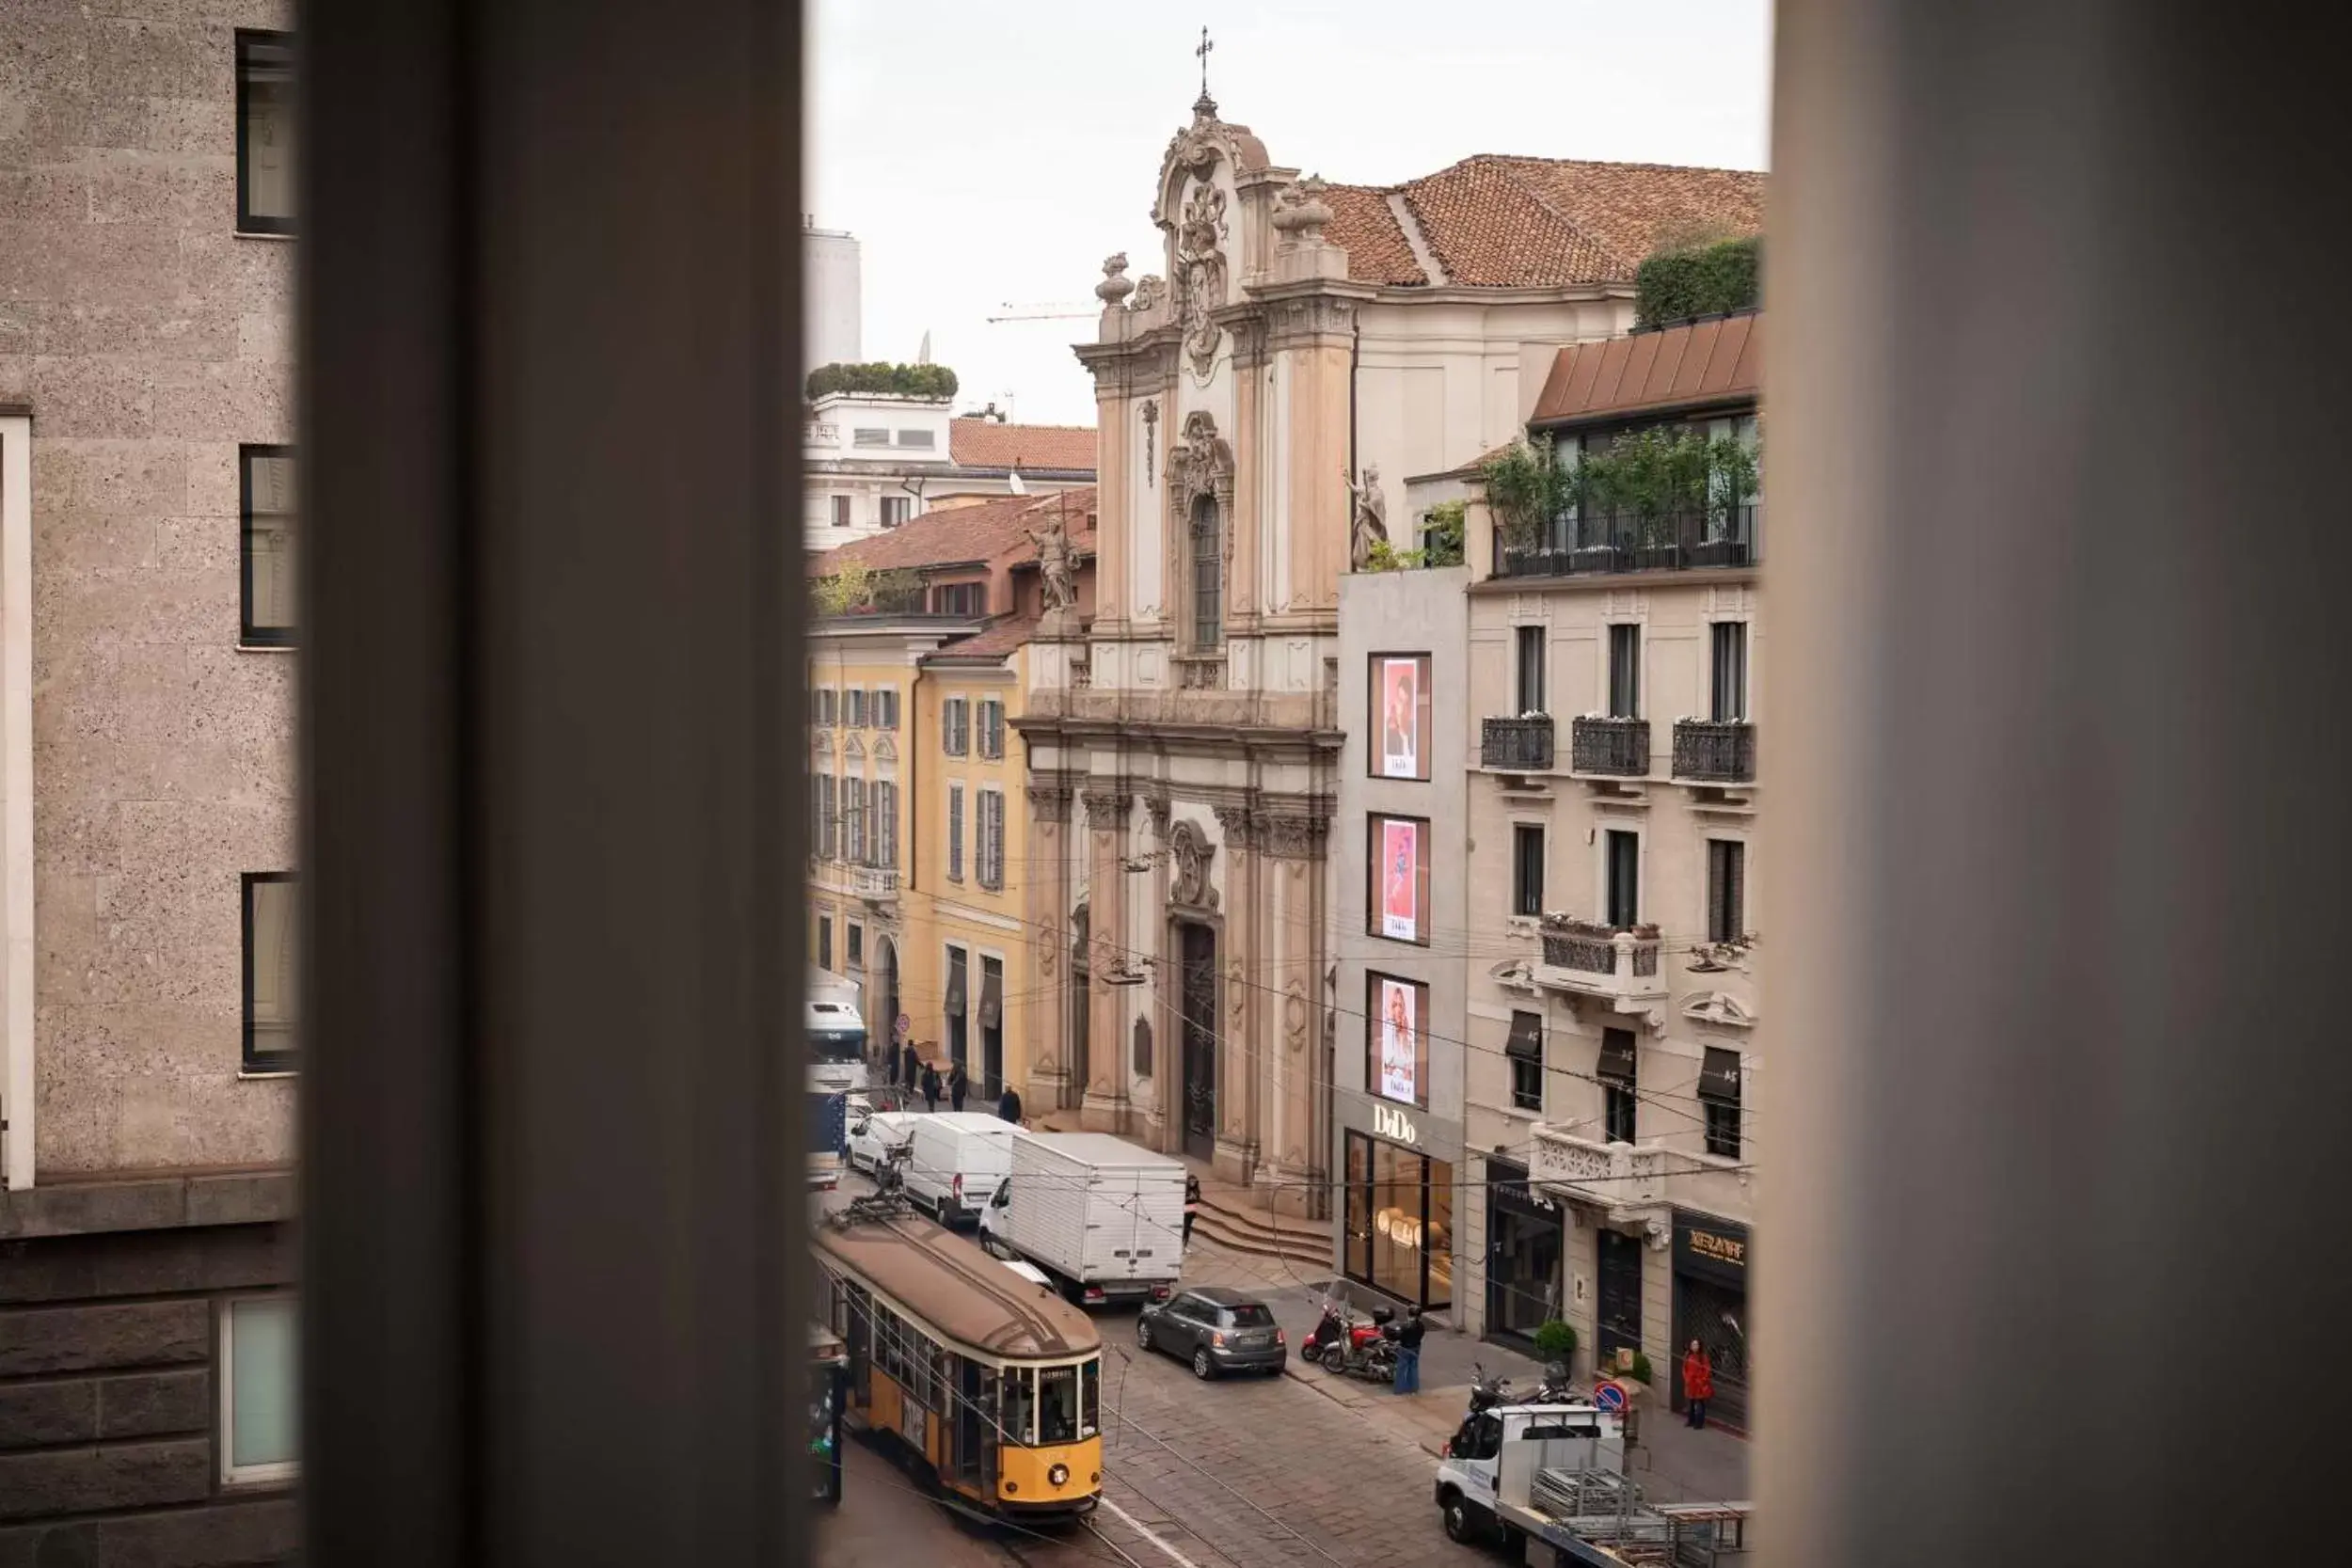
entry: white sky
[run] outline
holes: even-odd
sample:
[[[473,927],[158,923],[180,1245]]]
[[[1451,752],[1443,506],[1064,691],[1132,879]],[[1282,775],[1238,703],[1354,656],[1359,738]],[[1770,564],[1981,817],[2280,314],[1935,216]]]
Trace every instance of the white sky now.
[[[850,230],[862,242],[864,352],[868,359],[912,360],[928,328],[935,360],[958,371],[961,404],[1012,395],[1014,418],[1029,422],[1094,423],[1091,383],[1067,345],[1093,335],[1092,318],[988,324],[1006,302],[1092,309],[1104,256],[1128,251],[1131,277],[1163,270],[1149,210],[1160,160],[1199,90],[1198,31],[1211,29],[1210,87],[1222,119],[1252,128],[1275,163],[1340,182],[1391,184],[1484,152],[1765,168],[1769,157],[1771,19],[1767,0],[1199,0],[1185,11],[1089,0],[819,0],[811,9],[811,150],[803,205],[821,227]]]

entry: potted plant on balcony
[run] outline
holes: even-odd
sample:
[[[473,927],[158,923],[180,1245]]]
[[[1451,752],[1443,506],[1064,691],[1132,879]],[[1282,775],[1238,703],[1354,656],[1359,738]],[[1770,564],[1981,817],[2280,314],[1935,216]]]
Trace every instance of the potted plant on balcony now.
[[[1514,444],[1488,458],[1480,468],[1487,507],[1494,519],[1502,545],[1501,559],[1506,575],[1512,575],[1532,565],[1541,568],[1541,558],[1548,553],[1544,531],[1573,501],[1571,473],[1559,465],[1550,437],[1539,436]]]
[[[1708,443],[1705,525],[1702,538],[1692,547],[1691,556],[1693,566],[1738,566],[1749,563],[1752,539],[1745,521],[1760,483],[1760,444],[1754,448],[1736,436],[1724,436]]]

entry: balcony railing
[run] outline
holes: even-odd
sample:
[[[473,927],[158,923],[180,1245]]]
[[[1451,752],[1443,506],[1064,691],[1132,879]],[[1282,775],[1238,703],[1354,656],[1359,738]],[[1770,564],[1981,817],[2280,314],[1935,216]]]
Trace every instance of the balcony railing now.
[[[1571,728],[1571,770],[1575,772],[1633,778],[1646,777],[1650,770],[1650,740],[1648,721],[1639,719],[1583,716],[1574,719]]]
[[[1509,718],[1483,719],[1481,762],[1486,768],[1520,772],[1543,772],[1553,768],[1555,752],[1553,721],[1548,714]]]
[[[1623,1004],[1650,1003],[1668,994],[1660,974],[1660,940],[1653,927],[1644,927],[1641,935],[1582,921],[1560,921],[1549,916],[1540,935],[1541,958],[1530,975],[1534,984],[1552,990],[1605,997]]]
[[[1643,1206],[1663,1202],[1666,1197],[1667,1150],[1618,1143],[1606,1143],[1575,1135],[1547,1123],[1536,1126],[1532,1143],[1529,1173],[1531,1183],[1620,1212]]]
[[[1674,728],[1673,770],[1674,778],[1714,783],[1748,783],[1755,779],[1755,747],[1754,725],[1744,721],[1715,721],[1679,720]]]
[[[858,865],[851,870],[851,890],[856,896],[872,901],[883,901],[897,898],[900,875],[895,867]]]
[[[1745,566],[1756,562],[1756,505],[1708,508],[1645,517],[1624,512],[1572,514],[1554,519],[1536,538],[1519,546],[1505,545],[1498,534],[1494,572],[1497,577],[1528,577]]]

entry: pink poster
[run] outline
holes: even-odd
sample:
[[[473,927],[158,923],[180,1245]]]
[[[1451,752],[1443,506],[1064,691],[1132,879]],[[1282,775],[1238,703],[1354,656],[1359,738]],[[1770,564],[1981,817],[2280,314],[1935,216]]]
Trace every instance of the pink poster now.
[[[1379,1073],[1378,1093],[1385,1098],[1409,1103],[1417,1102],[1418,1071],[1416,988],[1403,981],[1383,977],[1378,980]]]
[[[1378,872],[1381,879],[1381,934],[1388,938],[1406,941],[1419,941],[1418,911],[1419,823],[1388,819],[1382,823],[1381,853]]]
[[[1381,660],[1381,773],[1383,777],[1411,779],[1420,778],[1420,670],[1418,658],[1403,657]]]

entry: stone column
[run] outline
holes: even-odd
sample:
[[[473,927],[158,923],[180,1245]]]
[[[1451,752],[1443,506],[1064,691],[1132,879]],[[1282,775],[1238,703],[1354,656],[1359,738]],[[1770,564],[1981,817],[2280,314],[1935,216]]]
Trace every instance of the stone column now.
[[[1258,824],[1248,805],[1219,805],[1215,812],[1222,829],[1223,884],[1225,918],[1218,956],[1220,970],[1217,1128],[1215,1164],[1220,1177],[1243,1183],[1252,1179],[1262,1147],[1262,1112],[1267,1099],[1265,1078],[1275,1065],[1262,1035],[1267,998],[1260,989],[1275,967],[1266,961],[1263,934],[1267,927],[1256,840]]]
[[[1072,1064],[1068,938],[1072,903],[1071,857],[1084,848],[1070,842],[1072,791],[1066,781],[1057,778],[1027,786],[1030,862],[1024,879],[1024,916],[1034,959],[1030,967],[1037,990],[1025,1011],[1031,1026],[1029,1070],[1022,1091],[1025,1109],[1033,1116],[1061,1104]]]
[[[1126,855],[1132,796],[1124,788],[1099,783],[1084,790],[1090,864],[1090,1029],[1089,1075],[1081,1108],[1081,1124],[1089,1131],[1130,1132],[1131,1104],[1127,1091],[1129,988],[1111,984],[1111,976],[1134,966],[1126,951],[1128,879],[1120,865]]]
[[[1157,957],[1149,967],[1147,985],[1137,990],[1142,1014],[1152,1031],[1152,1093],[1139,1123],[1146,1146],[1161,1152],[1181,1153],[1184,1136],[1181,953],[1169,916],[1171,884],[1169,845],[1171,802],[1163,783],[1145,790],[1144,801],[1149,818],[1150,873],[1136,879],[1145,891],[1138,912],[1147,929],[1136,937],[1134,945]]]
[[[1279,1015],[1268,1047],[1279,1066],[1269,1075],[1271,1097],[1265,1118],[1266,1158],[1283,1212],[1302,1216],[1317,1212],[1316,1196],[1330,1169],[1330,1084],[1326,1073],[1316,1021],[1329,956],[1323,915],[1323,866],[1329,825],[1328,804],[1292,800],[1267,808],[1261,819],[1260,837],[1265,858],[1269,917],[1263,946],[1279,981]]]

